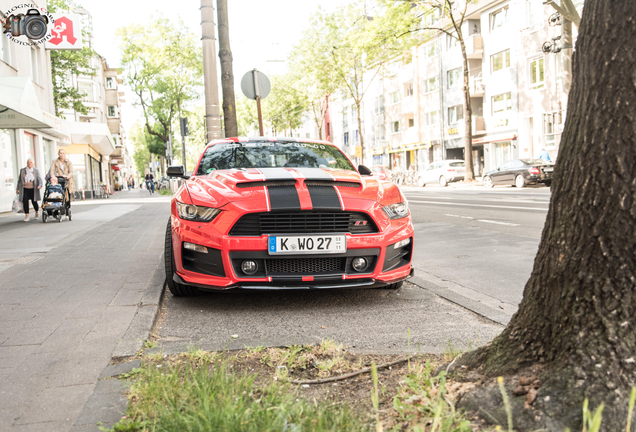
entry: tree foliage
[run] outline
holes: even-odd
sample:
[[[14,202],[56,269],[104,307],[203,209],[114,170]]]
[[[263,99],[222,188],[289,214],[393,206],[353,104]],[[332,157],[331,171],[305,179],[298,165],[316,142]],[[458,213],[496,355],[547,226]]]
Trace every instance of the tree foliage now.
[[[203,69],[202,60],[202,52],[193,33],[187,31],[182,21],[175,23],[162,17],[152,19],[147,25],[134,24],[117,30],[122,52],[122,65],[125,69],[125,78],[137,97],[135,104],[141,106],[144,114],[146,131],[162,143],[167,142],[174,129],[174,125],[192,102],[197,100],[202,92]]]
[[[86,45],[87,41],[93,29],[85,25],[82,32],[82,36],[84,40],[84,47],[80,50],[50,50],[54,105],[56,116],[63,116],[62,111],[66,109],[71,109],[79,113],[87,114],[90,108],[83,104],[82,99],[87,95],[75,87],[72,78],[81,75],[94,75],[95,71],[90,65],[90,59],[97,55],[93,49]],[[47,4],[47,12],[54,13],[64,11],[71,11],[80,7],[79,5],[72,0],[49,0]]]
[[[290,132],[303,124],[303,114],[307,108],[307,98],[303,92],[299,90],[297,84],[298,80],[293,72],[287,74],[273,76],[271,80],[271,91],[268,97],[263,100],[263,114],[264,122],[267,126],[275,134],[285,133],[288,128]]]

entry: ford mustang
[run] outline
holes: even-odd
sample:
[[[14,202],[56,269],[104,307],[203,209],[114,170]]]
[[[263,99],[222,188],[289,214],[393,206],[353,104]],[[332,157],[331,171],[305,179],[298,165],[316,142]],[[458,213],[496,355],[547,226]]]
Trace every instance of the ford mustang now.
[[[186,175],[183,166],[168,167],[168,176],[186,179],[172,198],[170,220],[167,227],[165,245],[165,264],[167,285],[174,296],[195,295],[199,290],[218,291],[233,289],[267,290],[280,289],[363,288],[382,287],[396,289],[412,274],[413,228],[407,201],[397,186],[372,176],[370,170],[361,164],[357,170],[346,155],[330,142],[285,138],[230,138],[213,141],[206,147],[191,176]]]

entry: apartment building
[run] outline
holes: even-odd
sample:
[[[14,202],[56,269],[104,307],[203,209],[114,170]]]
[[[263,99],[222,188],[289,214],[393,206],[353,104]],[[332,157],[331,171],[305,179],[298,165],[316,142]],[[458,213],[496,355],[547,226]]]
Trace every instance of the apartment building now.
[[[470,157],[477,177],[513,158],[536,158],[544,147],[554,160],[558,155],[558,149],[565,119],[568,87],[564,81],[563,66],[566,51],[556,54],[542,52],[542,45],[561,35],[561,28],[555,18],[555,9],[539,0],[483,0],[470,7],[462,28],[468,57],[473,153]],[[444,159],[467,159],[464,154],[465,132],[464,128],[463,59],[456,39],[442,33],[426,41],[387,65],[383,73],[370,84],[363,103],[363,130],[365,141],[364,164],[380,164],[396,169],[410,169],[423,170],[431,162]],[[334,121],[333,142],[338,145],[350,156],[356,157],[355,147],[359,133],[351,101],[336,98],[331,105],[333,119],[342,118],[341,122]],[[575,3],[580,12],[584,2],[579,1]]]
[[[0,168],[0,212],[10,211],[15,195],[19,170],[26,166],[27,159],[33,159],[36,168],[44,175],[50,167],[52,160],[57,157],[57,148],[70,145],[70,134],[67,123],[54,115],[53,91],[51,77],[50,53],[40,44],[30,45],[30,41],[24,36],[18,37],[19,43],[3,35],[0,39]],[[0,0],[0,16],[4,19],[8,18],[4,13],[16,5],[14,1]],[[47,6],[45,1],[35,1],[34,4],[39,7]]]

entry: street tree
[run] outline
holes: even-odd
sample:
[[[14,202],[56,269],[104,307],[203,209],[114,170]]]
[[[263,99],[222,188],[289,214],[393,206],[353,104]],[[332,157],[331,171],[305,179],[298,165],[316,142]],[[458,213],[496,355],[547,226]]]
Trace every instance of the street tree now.
[[[234,89],[234,79],[232,65],[233,58],[230,46],[228,10],[227,0],[217,0],[218,24],[219,48],[219,55],[221,67],[221,80],[223,100],[222,102],[223,112],[223,120],[226,137],[234,137],[238,135],[238,130],[236,114],[236,109]]]
[[[271,92],[263,101],[263,120],[273,132],[274,134],[281,133],[286,134],[288,129],[291,137],[291,132],[301,126],[303,122],[303,114],[307,109],[307,97],[298,87],[299,81],[293,71],[286,74],[273,76],[271,80]]]
[[[472,112],[470,100],[470,71],[466,43],[471,34],[469,30],[465,24],[473,6],[477,4],[479,0],[386,0],[388,7],[404,10],[404,3],[410,4],[409,16],[415,15],[415,19],[411,19],[412,26],[405,34],[418,33],[417,41],[423,41],[443,34],[455,41],[454,46],[458,44],[462,55],[463,83],[462,87],[464,103],[463,117],[464,123],[464,158],[466,162],[465,177],[466,182],[474,182],[475,175],[472,160]]]
[[[88,22],[82,29],[82,37],[85,41],[82,50],[50,50],[52,83],[53,87],[53,99],[56,116],[63,116],[63,110],[70,109],[82,114],[87,114],[90,108],[83,103],[86,93],[77,89],[73,79],[81,75],[91,76],[96,73],[90,64],[91,58],[97,55],[93,49],[86,44],[90,37],[92,30]],[[47,4],[47,11],[51,13],[74,10],[81,7],[72,0],[49,0]]]
[[[238,133],[239,136],[250,136],[254,135],[254,131],[257,131],[259,127],[257,111],[255,102],[241,95],[236,102]]]
[[[567,108],[567,115],[552,184],[552,196],[532,274],[526,285],[522,302],[506,328],[491,344],[462,356],[452,367],[459,371],[478,370],[487,377],[536,374],[540,381],[536,398],[530,397],[530,407],[524,410],[522,398],[511,398],[516,431],[582,429],[581,409],[584,398],[588,398],[592,412],[603,403],[603,431],[625,431],[630,390],[636,383],[636,294],[636,133],[636,88],[633,72],[636,68],[634,49],[636,38],[636,2],[619,2],[611,0],[588,0],[585,4],[573,61],[573,81]],[[462,405],[469,408],[480,408],[492,414],[501,411],[501,397],[493,386],[485,386],[469,393],[462,398]]]
[[[188,31],[182,21],[174,23],[162,17],[152,19],[147,25],[134,24],[117,29],[122,55],[122,64],[127,82],[137,97],[135,105],[142,108],[147,132],[165,144],[173,133],[174,125],[187,109],[188,105],[197,100],[202,92],[203,68],[201,50],[194,34]]]
[[[294,61],[302,65],[314,62],[310,71],[322,69],[323,73],[317,76],[314,83],[318,91],[325,95],[329,94],[336,88],[343,90],[346,97],[352,99],[356,109],[362,161],[364,161],[364,131],[362,125],[362,104],[365,96],[373,81],[382,71],[386,62],[402,55],[408,48],[408,39],[396,37],[405,33],[398,30],[409,28],[409,20],[405,18],[411,5],[403,4],[391,8],[369,1],[356,0],[330,14],[320,9],[312,20],[309,27],[305,32],[296,50],[297,55]],[[384,14],[388,14],[395,19],[375,19]]]

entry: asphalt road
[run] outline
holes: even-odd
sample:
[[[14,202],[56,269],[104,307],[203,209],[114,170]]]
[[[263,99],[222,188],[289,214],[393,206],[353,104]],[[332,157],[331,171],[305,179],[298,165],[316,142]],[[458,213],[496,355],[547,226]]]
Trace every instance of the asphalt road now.
[[[385,353],[408,352],[442,352],[449,347],[465,348],[486,343],[501,331],[516,309],[532,267],[549,203],[550,191],[545,187],[530,187],[519,190],[511,187],[499,187],[489,190],[480,187],[460,188],[452,187],[402,188],[410,204],[416,231],[414,263],[417,275],[399,291],[379,289],[371,290],[275,292],[207,294],[192,298],[176,298],[166,293],[157,329],[159,350],[168,353],[184,351],[192,347],[214,350],[262,346],[279,346],[303,343],[315,343],[325,338],[336,340],[354,351]]]

